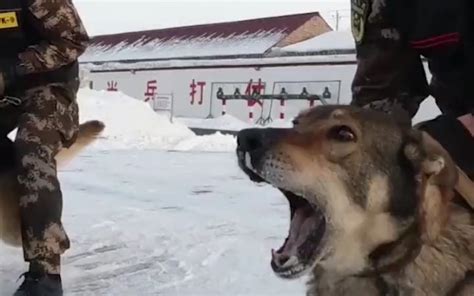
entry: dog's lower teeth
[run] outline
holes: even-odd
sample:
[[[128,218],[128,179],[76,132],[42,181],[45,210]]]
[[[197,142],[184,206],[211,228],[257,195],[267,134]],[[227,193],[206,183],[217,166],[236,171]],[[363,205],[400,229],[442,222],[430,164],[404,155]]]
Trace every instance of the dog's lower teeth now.
[[[298,262],[298,258],[295,256],[291,256],[287,262],[281,267],[284,268],[288,268],[288,267],[296,265]]]
[[[299,273],[305,269],[303,265],[299,264],[293,268],[283,272],[279,272],[280,275],[285,277],[294,276],[294,275]]]

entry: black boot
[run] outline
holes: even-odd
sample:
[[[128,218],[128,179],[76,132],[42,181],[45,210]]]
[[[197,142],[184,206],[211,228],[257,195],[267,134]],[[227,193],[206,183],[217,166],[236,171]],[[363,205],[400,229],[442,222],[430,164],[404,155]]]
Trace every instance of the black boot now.
[[[60,275],[54,275],[43,273],[38,273],[28,272],[23,275],[25,279],[18,289],[12,296],[63,296],[63,292],[61,279]]]

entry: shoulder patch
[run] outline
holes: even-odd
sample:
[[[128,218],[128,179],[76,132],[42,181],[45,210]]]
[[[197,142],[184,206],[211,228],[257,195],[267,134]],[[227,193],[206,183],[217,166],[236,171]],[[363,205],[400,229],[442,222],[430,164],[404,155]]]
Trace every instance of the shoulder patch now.
[[[367,19],[369,8],[369,0],[351,0],[351,24],[352,34],[356,42],[356,43],[360,43],[364,36],[365,28],[365,24]]]
[[[16,12],[1,12],[0,15],[0,29],[6,29],[15,28],[19,26],[17,17]]]

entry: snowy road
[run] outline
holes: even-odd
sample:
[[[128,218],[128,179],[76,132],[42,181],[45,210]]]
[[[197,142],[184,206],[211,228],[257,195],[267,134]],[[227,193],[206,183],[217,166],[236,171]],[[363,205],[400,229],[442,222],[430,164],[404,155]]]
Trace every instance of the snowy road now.
[[[88,151],[71,164],[60,176],[65,197],[64,222],[73,244],[64,260],[63,273],[66,295],[261,295],[304,295],[304,279],[290,282],[275,278],[270,267],[270,250],[282,245],[288,226],[288,211],[286,201],[274,188],[252,184],[237,168],[233,153],[183,153],[152,151]],[[26,267],[23,263],[21,251],[0,245],[0,296],[9,296],[20,282],[14,282]]]

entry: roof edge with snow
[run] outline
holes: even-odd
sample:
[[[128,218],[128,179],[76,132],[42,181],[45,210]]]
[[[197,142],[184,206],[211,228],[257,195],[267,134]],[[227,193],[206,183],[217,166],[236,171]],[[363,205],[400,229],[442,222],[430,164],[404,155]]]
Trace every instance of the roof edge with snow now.
[[[81,62],[127,62],[157,60],[184,59],[240,58],[245,57],[249,58],[262,57],[275,46],[288,46],[314,37],[332,30],[318,12],[305,13],[227,22],[170,28],[155,30],[140,31],[94,36],[91,40],[89,48],[80,59]]]

